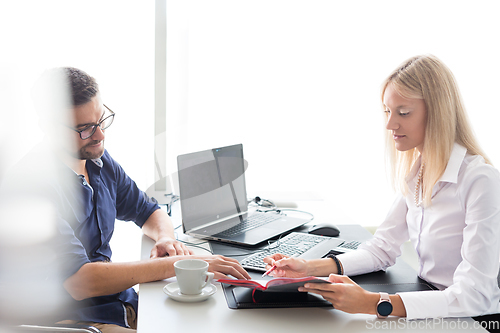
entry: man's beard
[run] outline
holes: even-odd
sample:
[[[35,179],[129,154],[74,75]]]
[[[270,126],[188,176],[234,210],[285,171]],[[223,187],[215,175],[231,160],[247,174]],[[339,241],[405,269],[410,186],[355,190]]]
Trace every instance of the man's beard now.
[[[93,145],[99,143],[99,141],[91,141],[86,145],[79,150],[78,154],[78,158],[82,160],[95,159],[99,158],[103,155],[104,151],[104,147],[102,144],[102,150],[99,151],[94,153],[87,151],[87,147],[91,145]],[[105,140],[101,141],[104,142],[104,141]]]

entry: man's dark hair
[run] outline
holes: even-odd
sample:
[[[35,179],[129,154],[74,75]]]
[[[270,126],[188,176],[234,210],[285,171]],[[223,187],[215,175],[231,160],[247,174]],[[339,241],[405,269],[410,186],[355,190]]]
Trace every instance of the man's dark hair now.
[[[64,70],[68,78],[71,94],[71,99],[73,106],[77,106],[85,104],[89,102],[99,91],[98,85],[95,79],[89,75],[85,72],[79,69],[71,67],[65,67]]]

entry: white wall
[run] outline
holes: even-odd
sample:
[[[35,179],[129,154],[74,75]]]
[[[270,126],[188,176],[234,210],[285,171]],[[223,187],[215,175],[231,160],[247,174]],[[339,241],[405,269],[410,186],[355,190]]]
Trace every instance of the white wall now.
[[[444,60],[456,75],[474,127],[483,146],[495,164],[500,165],[497,94],[500,89],[500,50],[497,44],[499,26],[497,1],[338,1],[256,0],[252,1],[218,0],[168,0],[168,66],[167,70],[168,132],[168,165],[170,172],[175,172],[175,157],[180,153],[243,142],[249,166],[247,182],[250,195],[274,192],[315,192],[349,215],[354,221],[367,225],[378,225],[385,215],[393,195],[386,178],[383,157],[383,123],[379,100],[380,83],[391,70],[408,57],[423,53],[432,53]],[[88,0],[90,1],[33,1],[4,1],[0,3],[0,65],[19,75],[16,84],[21,86],[17,110],[35,133],[24,141],[26,146],[36,139],[36,120],[25,88],[46,68],[57,66],[78,66],[98,79],[105,103],[117,113],[114,125],[108,130],[106,147],[143,189],[147,188],[154,180],[153,145],[154,1]]]
[[[153,103],[154,71],[154,1],[111,0],[103,1],[95,0],[83,1],[49,0],[43,1],[29,0],[27,1],[0,1],[0,64],[2,73],[8,72],[14,80],[15,90],[18,95],[16,110],[2,110],[2,115],[16,113],[20,116],[20,121],[8,129],[15,131],[16,125],[29,126],[34,129],[31,135],[17,141],[16,145],[25,148],[33,144],[41,134],[38,129],[36,113],[33,109],[30,92],[33,83],[43,71],[49,68],[61,66],[72,66],[82,69],[97,79],[105,104],[116,112],[115,123],[107,130],[106,147],[141,187],[145,187],[152,182],[154,166],[153,153],[153,121],[154,107]]]
[[[395,67],[408,58],[418,54],[431,53],[441,58],[455,73],[474,127],[482,144],[494,163],[500,166],[499,133],[497,129],[500,107],[496,100],[500,87],[500,49],[497,42],[500,23],[497,16],[499,7],[496,1],[331,1],[276,0],[272,1],[196,0],[171,0],[167,8],[168,40],[168,110],[171,123],[168,133],[169,169],[174,170],[176,154],[243,142],[249,165],[247,180],[250,194],[255,195],[276,191],[312,191],[331,201],[331,205],[362,225],[379,225],[394,197],[386,177],[383,153],[383,121],[379,98],[380,83]]]

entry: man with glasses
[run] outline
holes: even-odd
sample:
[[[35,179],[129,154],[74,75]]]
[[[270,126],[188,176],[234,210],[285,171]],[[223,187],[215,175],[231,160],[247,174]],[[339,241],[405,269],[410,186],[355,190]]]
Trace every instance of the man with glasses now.
[[[167,213],[162,210],[142,192],[104,148],[105,131],[113,122],[115,113],[102,103],[96,80],[77,68],[61,68],[62,73],[69,83],[72,125],[62,121],[62,127],[70,139],[70,143],[54,141],[59,148],[60,172],[68,175],[75,181],[52,186],[59,217],[58,224],[62,253],[58,254],[65,268],[64,287],[75,301],[75,307],[64,316],[72,322],[89,322],[105,332],[129,332],[136,327],[137,295],[131,287],[139,283],[165,279],[175,275],[173,263],[193,253],[183,244],[175,240],[173,227]],[[111,250],[109,244],[114,228],[115,219],[135,222],[156,243],[151,253],[151,260],[125,263],[111,263]],[[216,272],[216,278],[229,275],[239,278],[251,278],[236,260],[219,256],[191,256],[209,261],[211,271]],[[45,121],[45,126],[55,126],[54,121]]]

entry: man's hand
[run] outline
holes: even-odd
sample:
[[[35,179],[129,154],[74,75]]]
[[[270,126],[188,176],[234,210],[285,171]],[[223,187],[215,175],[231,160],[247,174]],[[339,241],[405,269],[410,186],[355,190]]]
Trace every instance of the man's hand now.
[[[251,277],[245,269],[241,265],[236,259],[226,257],[219,255],[198,255],[193,257],[194,258],[203,260],[209,263],[209,271],[215,273],[214,278],[217,279],[228,278],[228,274],[238,279],[251,279]]]
[[[187,255],[192,255],[194,252],[187,248],[184,244],[169,237],[164,237],[157,240],[156,244],[151,251],[150,258],[155,258],[168,256]]]

